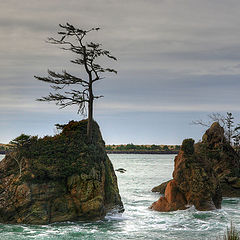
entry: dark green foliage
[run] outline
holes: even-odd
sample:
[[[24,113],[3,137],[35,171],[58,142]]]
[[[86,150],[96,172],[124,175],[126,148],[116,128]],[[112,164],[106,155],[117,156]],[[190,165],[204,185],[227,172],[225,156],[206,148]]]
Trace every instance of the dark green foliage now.
[[[180,145],[176,145],[174,150],[178,151],[179,149],[180,151],[181,146]]]
[[[20,136],[12,140],[10,143],[14,148],[17,147],[22,147],[30,143],[30,137],[29,135],[21,134]]]
[[[170,147],[166,145],[162,147],[160,146],[162,145],[154,145],[156,144],[148,145],[136,145],[132,143],[124,145],[122,145],[114,146],[116,145],[108,145],[106,146],[106,150],[112,151],[116,150],[119,151],[125,151],[132,152],[130,151],[138,152],[149,151],[153,152],[156,151],[172,151],[172,150],[176,151],[180,150],[180,146],[178,145],[177,145],[172,149],[171,150],[168,148]]]
[[[62,133],[52,137],[48,136],[39,139],[35,137],[30,138],[30,143],[28,146],[28,151],[23,152],[24,157],[29,161],[29,171],[31,172],[32,180],[29,173],[25,177],[32,181],[38,181],[50,179],[63,179],[74,174],[88,173],[90,169],[100,162],[105,160],[106,156],[105,149],[105,145],[98,126],[96,122],[94,122],[93,129],[93,142],[89,145],[87,137],[87,119],[79,122],[72,121],[63,128]]]
[[[160,150],[162,148],[159,148],[159,146],[152,144],[154,145],[151,145],[150,149],[153,150]]]
[[[163,148],[164,151],[169,151],[169,149],[167,145],[164,145]]]
[[[5,147],[4,146],[0,146],[0,151],[5,151]]]
[[[132,143],[128,144],[127,144],[125,148],[127,150],[135,150],[136,148],[136,146]]]
[[[107,145],[109,146],[106,146],[106,150],[113,150],[114,149],[111,145]]]
[[[187,139],[183,140],[182,144],[181,149],[184,153],[188,155],[192,155],[194,152],[194,140],[190,138],[191,139]]]

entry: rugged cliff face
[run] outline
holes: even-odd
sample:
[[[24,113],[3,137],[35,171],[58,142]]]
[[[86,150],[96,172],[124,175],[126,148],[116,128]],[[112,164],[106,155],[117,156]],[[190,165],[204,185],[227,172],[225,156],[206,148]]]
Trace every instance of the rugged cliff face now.
[[[180,209],[184,209],[193,204],[198,210],[213,210],[221,207],[222,196],[240,196],[240,187],[238,183],[240,183],[239,172],[239,156],[225,139],[223,128],[217,123],[213,123],[210,129],[207,130],[203,137],[202,142],[195,144],[192,139],[188,139],[184,140],[179,154],[176,156],[173,175],[173,180],[154,188],[152,191],[160,191],[165,193],[165,196],[160,198],[158,201],[152,204],[151,208],[160,211],[172,211]]]
[[[54,222],[71,221],[86,219],[98,219],[104,217],[107,212],[112,210],[123,211],[123,206],[118,189],[116,176],[111,163],[105,152],[105,148],[98,125],[94,122],[93,143],[89,145],[87,141],[86,132],[86,121],[76,122],[72,121],[63,128],[62,133],[52,137],[47,137],[40,139],[36,137],[32,137],[26,145],[21,150],[18,157],[22,162],[22,171],[20,175],[19,165],[11,154],[7,155],[0,163],[0,222],[5,223],[14,223],[45,224]]]

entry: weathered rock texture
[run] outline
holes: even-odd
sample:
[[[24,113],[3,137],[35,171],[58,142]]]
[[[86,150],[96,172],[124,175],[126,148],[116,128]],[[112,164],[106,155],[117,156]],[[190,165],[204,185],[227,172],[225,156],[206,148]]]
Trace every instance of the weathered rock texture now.
[[[159,192],[163,193],[165,185],[167,185],[165,189],[165,196],[160,198],[157,202],[153,203],[150,208],[160,211],[172,211],[180,209],[184,209],[193,204],[197,210],[213,210],[221,207],[222,195],[227,197],[240,196],[239,160],[239,156],[225,139],[223,128],[217,123],[213,123],[210,129],[207,130],[203,137],[202,142],[193,145],[193,139],[188,139],[184,140],[179,154],[176,156],[173,175],[173,179],[169,182],[164,183],[157,187],[153,188],[153,191],[160,190]]]
[[[85,134],[86,130],[86,121],[76,122],[73,121],[64,127],[62,133],[53,137],[47,137],[40,139],[33,137],[28,145],[21,152],[24,162],[21,177],[18,166],[9,154],[0,163],[0,222],[7,223],[45,224],[54,222],[71,221],[86,219],[98,219],[104,217],[107,211],[115,209],[119,211],[123,211],[123,206],[118,189],[116,176],[111,163],[105,152],[105,148],[98,125],[94,123],[93,143],[89,145]]]

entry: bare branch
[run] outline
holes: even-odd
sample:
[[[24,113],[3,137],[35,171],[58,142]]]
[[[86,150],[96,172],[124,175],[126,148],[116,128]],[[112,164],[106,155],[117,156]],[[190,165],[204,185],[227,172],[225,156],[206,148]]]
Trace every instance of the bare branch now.
[[[105,96],[102,95],[98,96],[94,96],[94,99],[98,99],[103,97]]]
[[[202,120],[195,120],[190,123],[193,125],[199,125],[205,127],[210,127],[211,123],[210,125],[210,122],[205,122]]]

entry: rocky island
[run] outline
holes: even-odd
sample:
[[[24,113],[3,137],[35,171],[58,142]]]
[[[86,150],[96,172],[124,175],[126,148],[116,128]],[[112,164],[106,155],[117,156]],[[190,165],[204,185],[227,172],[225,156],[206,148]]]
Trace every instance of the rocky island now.
[[[111,163],[105,151],[105,145],[98,126],[96,122],[93,122],[93,141],[89,145],[86,134],[87,120],[78,122],[72,121],[62,127],[62,132],[52,137],[48,136],[42,138],[30,137],[21,148],[17,151],[15,155],[10,153],[0,162],[0,223],[7,223],[46,224],[55,222],[72,221],[87,219],[99,219],[104,217],[108,211],[116,210],[123,211],[123,206],[117,184],[117,179]]]
[[[239,156],[226,139],[224,135],[224,130],[216,121],[206,132],[203,136],[201,142],[194,144],[193,139],[185,139],[182,144],[181,149],[175,159],[173,175],[173,179],[154,188],[152,191],[159,192],[165,195],[151,205],[151,209],[164,212],[179,210],[188,208],[190,206],[194,205],[196,209],[201,211],[210,210],[221,208],[222,197],[240,197],[240,189]]]

